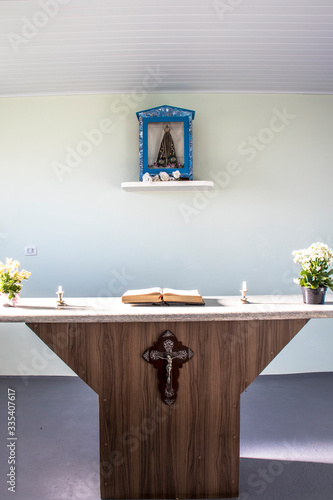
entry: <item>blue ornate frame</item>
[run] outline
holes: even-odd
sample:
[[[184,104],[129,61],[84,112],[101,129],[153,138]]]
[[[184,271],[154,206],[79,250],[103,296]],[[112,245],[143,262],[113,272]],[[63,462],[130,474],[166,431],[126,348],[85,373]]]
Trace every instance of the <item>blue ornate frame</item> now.
[[[193,178],[193,145],[192,122],[195,115],[195,111],[166,105],[141,111],[136,113],[139,121],[139,151],[140,173],[140,180],[142,181],[143,175],[147,172],[151,175],[155,175],[163,171],[169,174],[179,169],[182,178],[192,180]],[[153,122],[183,122],[184,130],[184,165],[181,169],[175,168],[148,168],[148,124]]]

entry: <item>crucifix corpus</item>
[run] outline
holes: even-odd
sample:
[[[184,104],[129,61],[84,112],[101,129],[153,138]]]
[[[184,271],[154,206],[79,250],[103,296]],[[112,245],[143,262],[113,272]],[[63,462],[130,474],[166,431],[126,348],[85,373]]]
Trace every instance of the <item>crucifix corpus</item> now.
[[[190,360],[194,354],[192,350],[181,343],[172,332],[166,331],[161,335],[156,343],[144,352],[143,357],[147,362],[152,364],[158,371],[159,388],[162,400],[168,405],[172,405],[177,398],[179,371],[183,364]]]

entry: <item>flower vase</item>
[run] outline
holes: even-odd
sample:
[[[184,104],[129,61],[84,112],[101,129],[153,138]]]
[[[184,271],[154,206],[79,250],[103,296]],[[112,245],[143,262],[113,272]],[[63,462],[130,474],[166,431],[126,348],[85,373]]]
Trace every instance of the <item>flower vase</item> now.
[[[302,285],[301,289],[302,287],[303,302],[306,304],[324,304],[325,302],[325,297],[327,289],[326,287],[318,287],[317,289],[313,289],[308,287],[303,287]]]
[[[0,295],[0,299],[2,303],[2,305],[7,307],[11,306],[13,307],[17,306],[19,302],[20,296],[19,294],[15,294],[12,298],[9,298],[9,293],[3,293],[3,291]]]

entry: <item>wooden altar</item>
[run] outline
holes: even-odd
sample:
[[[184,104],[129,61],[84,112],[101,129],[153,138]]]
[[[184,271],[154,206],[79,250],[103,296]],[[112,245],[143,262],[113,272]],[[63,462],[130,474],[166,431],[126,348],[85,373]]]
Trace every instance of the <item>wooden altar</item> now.
[[[0,322],[24,322],[80,377],[99,395],[101,499],[192,498],[238,497],[240,414],[240,395],[280,351],[302,328],[310,318],[333,317],[333,303],[311,306],[302,304],[301,297],[292,296],[270,297],[252,297],[250,304],[242,305],[237,297],[217,297],[205,298],[206,306],[135,307],[122,304],[119,298],[104,299],[67,299],[68,307],[57,308],[54,299],[27,299],[17,308],[2,308]],[[176,384],[171,376],[178,367],[176,399],[170,396],[169,401],[163,401],[156,368],[147,362],[158,358],[165,361],[166,379],[163,387],[172,391]],[[180,343],[177,351],[172,349],[171,335],[165,336],[169,343],[165,352],[155,345],[164,332],[170,332]],[[187,363],[177,363],[182,356],[187,352]]]

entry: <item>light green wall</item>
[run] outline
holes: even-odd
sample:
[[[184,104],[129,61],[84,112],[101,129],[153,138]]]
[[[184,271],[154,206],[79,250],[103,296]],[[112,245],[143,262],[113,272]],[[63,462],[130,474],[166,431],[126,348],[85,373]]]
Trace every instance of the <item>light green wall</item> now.
[[[22,297],[54,296],[58,285],[62,284],[66,296],[103,296],[120,295],[128,288],[145,287],[157,285],[178,288],[198,288],[203,295],[237,295],[243,279],[247,281],[250,294],[300,293],[291,280],[299,272],[292,260],[291,252],[319,240],[333,246],[331,187],[333,183],[333,96],[236,94],[186,94],[152,95],[137,93],[125,95],[104,95],[0,99],[0,153],[1,189],[0,261],[11,255],[33,274],[25,284]],[[120,189],[120,182],[138,180],[138,125],[136,111],[163,104],[178,106],[195,110],[194,131],[194,178],[216,180],[216,190],[211,193],[126,193]],[[332,370],[331,352],[333,346],[332,321],[311,321],[265,373]],[[0,325],[0,336],[2,347],[0,373],[17,373],[19,364],[27,366],[33,338],[23,325]],[[41,373],[67,373],[54,357],[47,362]],[[38,257],[24,257],[25,245],[38,245]],[[37,341],[32,348],[43,345]]]

